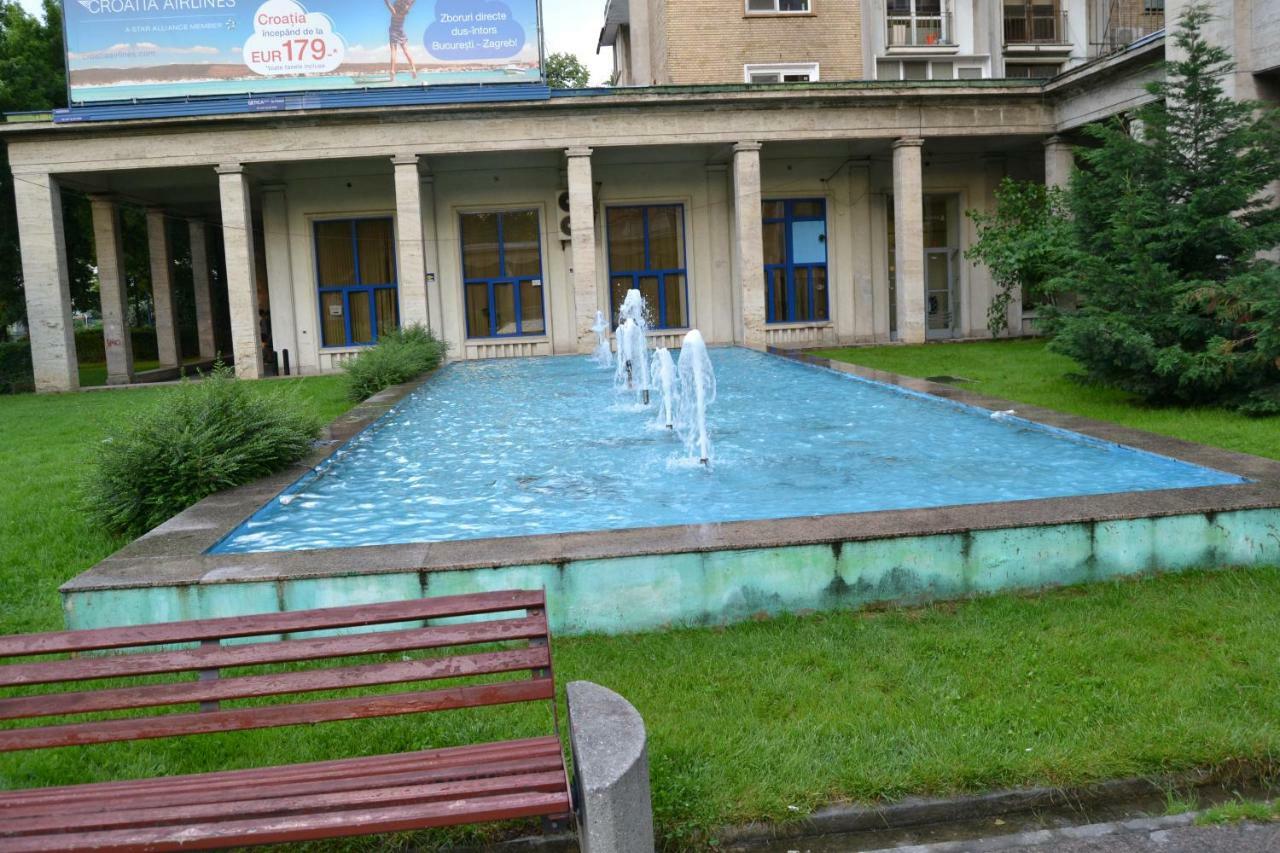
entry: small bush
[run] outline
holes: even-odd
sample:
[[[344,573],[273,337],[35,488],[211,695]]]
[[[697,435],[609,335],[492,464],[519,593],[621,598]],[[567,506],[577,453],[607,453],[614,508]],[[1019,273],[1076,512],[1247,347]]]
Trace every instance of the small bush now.
[[[236,380],[231,369],[220,365],[201,381],[185,381],[156,407],[141,413],[102,442],[86,488],[88,513],[98,522],[114,532],[138,536],[213,493],[273,474],[307,455],[322,423],[293,392],[281,389],[269,391]]]
[[[365,350],[343,366],[347,374],[348,392],[353,400],[362,400],[384,389],[410,380],[439,366],[444,358],[447,345],[421,326],[413,326],[381,335],[377,345]]]
[[[0,343],[0,394],[15,394],[34,391],[34,378],[30,346],[27,340]]]

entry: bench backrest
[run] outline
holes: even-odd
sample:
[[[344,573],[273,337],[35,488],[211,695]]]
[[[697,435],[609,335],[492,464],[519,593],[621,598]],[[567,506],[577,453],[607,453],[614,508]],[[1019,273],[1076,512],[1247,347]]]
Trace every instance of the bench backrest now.
[[[512,591],[132,627],[0,637],[0,660],[15,659],[0,668],[0,752],[112,742],[389,716],[540,700],[550,701],[554,717],[554,687],[544,592]],[[344,661],[334,666],[222,676],[225,669],[322,662],[363,656],[374,661]],[[128,717],[50,724],[47,718],[118,711],[133,711]],[[483,682],[423,689],[423,682],[484,676]],[[313,694],[372,687],[380,690],[320,699]],[[94,686],[94,681],[143,677],[146,682]],[[227,707],[221,703],[271,698],[273,704]],[[380,688],[390,685],[412,686],[405,692],[388,692]],[[147,648],[132,654],[81,654]],[[487,617],[482,620],[437,624],[461,617]],[[13,721],[42,720],[36,723],[14,726]],[[155,676],[174,677],[160,684]]]

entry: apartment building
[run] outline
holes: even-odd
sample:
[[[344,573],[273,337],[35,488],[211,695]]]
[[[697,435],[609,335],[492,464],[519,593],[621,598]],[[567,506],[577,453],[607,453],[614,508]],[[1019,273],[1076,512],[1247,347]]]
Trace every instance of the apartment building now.
[[[859,80],[939,80],[998,78],[1049,78],[1091,58],[1118,50],[1164,28],[1164,0],[608,0],[599,47],[613,49],[617,85],[775,83]]]

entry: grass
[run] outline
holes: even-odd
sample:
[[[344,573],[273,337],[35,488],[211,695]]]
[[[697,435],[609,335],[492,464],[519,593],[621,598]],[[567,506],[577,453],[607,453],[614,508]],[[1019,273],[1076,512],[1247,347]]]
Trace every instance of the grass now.
[[[894,346],[822,350],[818,355],[882,370],[917,377],[951,376],[973,381],[958,386],[971,391],[1193,441],[1280,460],[1280,418],[1250,418],[1239,413],[1213,408],[1157,408],[1138,404],[1132,396],[1119,391],[1086,385],[1070,378],[1076,371],[1073,361],[1049,351],[1044,341],[1034,340],[1003,341],[919,346]]]
[[[1195,824],[1203,826],[1221,825],[1246,821],[1261,823],[1280,821],[1280,801],[1266,802],[1246,800],[1241,799],[1229,802],[1207,809],[1197,816]]]
[[[586,678],[618,690],[639,708],[649,729],[654,803],[660,834],[669,850],[710,846],[718,826],[754,820],[792,820],[831,800],[887,800],[910,794],[941,795],[1028,784],[1073,785],[1111,778],[1248,762],[1280,765],[1280,569],[1201,572],[913,608],[784,618],[717,629],[683,630],[626,637],[558,638],[555,642],[558,681]],[[56,587],[124,544],[89,527],[77,506],[82,471],[107,425],[140,405],[162,405],[167,388],[49,397],[0,397],[0,624],[3,633],[58,629],[62,623]],[[155,775],[403,750],[546,732],[546,714],[526,707],[481,711],[27,754],[0,756],[0,788]],[[1116,421],[1275,456],[1275,425],[1213,412],[1190,413],[1181,432],[1177,413],[1141,409],[1061,379],[1065,367],[1037,343],[853,351],[851,357],[916,375],[957,374],[979,380],[977,390],[1099,417],[1111,410]],[[297,379],[319,413],[331,419],[348,407],[340,377]],[[1025,360],[1027,377],[1009,377]]]
[[[97,363],[80,363],[79,368],[80,387],[84,387],[107,386],[108,370],[106,362]],[[161,363],[156,360],[136,360],[134,364],[134,370],[138,373],[157,369],[161,367]],[[198,363],[202,359],[196,358],[187,358],[184,363],[189,364]]]

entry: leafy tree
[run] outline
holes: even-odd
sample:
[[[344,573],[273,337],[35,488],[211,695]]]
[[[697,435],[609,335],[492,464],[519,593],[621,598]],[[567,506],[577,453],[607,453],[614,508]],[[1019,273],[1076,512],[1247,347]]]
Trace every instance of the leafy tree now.
[[[551,88],[562,89],[576,89],[587,88],[590,84],[590,72],[587,66],[574,55],[566,52],[550,54],[546,59],[544,68],[548,84]]]
[[[966,258],[984,263],[991,272],[998,291],[988,307],[987,324],[994,339],[1009,329],[1009,308],[1019,293],[1025,303],[1040,303],[1051,293],[1053,280],[1070,260],[1071,253],[1065,194],[1060,189],[1033,182],[1021,182],[1006,178],[996,191],[997,206],[995,212],[968,211],[977,226],[978,240],[966,252]]]
[[[1087,380],[1135,393],[1151,402],[1186,404],[1223,403],[1254,414],[1280,413],[1280,268],[1262,254],[1280,245],[1280,212],[1266,191],[1280,176],[1280,111],[1227,97],[1220,83],[1234,69],[1227,51],[1204,40],[1200,30],[1211,17],[1203,5],[1186,7],[1173,38],[1178,55],[1167,64],[1164,79],[1147,87],[1156,99],[1135,112],[1133,124],[1114,119],[1085,129],[1094,144],[1079,151],[1081,167],[1072,177],[1061,219],[1066,244],[1057,275],[1044,279],[1029,242],[1060,231],[1033,208],[1024,189],[1007,215],[996,214],[984,241],[1001,249],[977,253],[991,263],[999,281],[1013,277],[1049,292],[1072,292],[1079,298],[1076,311],[1049,306],[1040,312],[1054,348],[1082,364]],[[1025,223],[1017,205],[1033,209]],[[1051,258],[1057,249],[1051,237],[1045,241]]]

